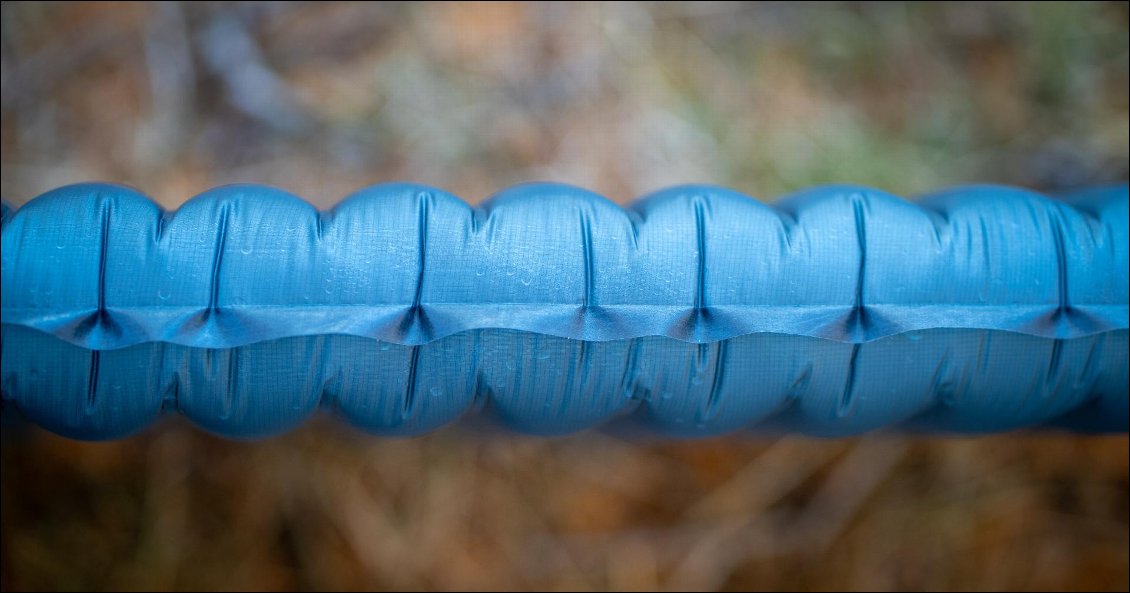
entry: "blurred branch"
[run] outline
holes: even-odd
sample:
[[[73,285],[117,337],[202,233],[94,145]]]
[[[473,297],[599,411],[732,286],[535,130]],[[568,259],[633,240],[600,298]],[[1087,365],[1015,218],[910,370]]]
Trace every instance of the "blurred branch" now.
[[[208,66],[223,82],[232,105],[246,115],[271,128],[291,133],[300,134],[308,130],[314,123],[294,99],[288,86],[267,64],[255,38],[238,17],[227,11],[218,11],[200,35],[198,41],[203,56]]]

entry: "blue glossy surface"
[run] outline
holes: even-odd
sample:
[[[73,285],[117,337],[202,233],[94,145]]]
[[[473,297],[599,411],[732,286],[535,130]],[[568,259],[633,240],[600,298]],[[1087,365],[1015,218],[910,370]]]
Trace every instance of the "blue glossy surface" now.
[[[385,434],[417,434],[450,422],[469,409],[484,412],[515,429],[545,434],[573,431],[610,422],[680,435],[714,434],[747,428],[844,435],[891,425],[928,430],[989,431],[1054,422],[1077,429],[1127,430],[1128,211],[1127,186],[1100,188],[1058,202],[1017,188],[973,187],[942,192],[915,204],[866,187],[826,187],[803,192],[770,207],[731,191],[712,187],[674,187],[624,209],[583,189],[543,184],[513,187],[476,209],[435,188],[393,183],[364,190],[325,213],[288,193],[254,185],[212,189],[169,214],[135,191],[112,185],[84,184],[57,189],[3,216],[3,398],[31,418],[57,432],[81,438],[112,438],[137,430],[165,411],[181,411],[203,427],[229,436],[254,437],[291,428],[321,406],[338,410],[356,425]]]

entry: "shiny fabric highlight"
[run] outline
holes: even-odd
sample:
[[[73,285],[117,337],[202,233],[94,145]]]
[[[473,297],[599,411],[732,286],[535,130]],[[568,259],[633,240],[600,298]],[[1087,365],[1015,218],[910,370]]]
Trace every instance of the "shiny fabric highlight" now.
[[[476,209],[435,188],[398,183],[368,188],[325,213],[282,191],[259,186],[227,186],[207,192],[169,214],[135,191],[114,185],[82,184],[53,191],[3,216],[3,402],[60,433],[82,438],[112,438],[138,430],[164,411],[178,411],[221,435],[252,437],[284,431],[321,407],[338,410],[355,425],[384,434],[419,434],[475,410],[518,430],[550,435],[606,424],[688,437],[752,428],[836,435],[894,426],[924,430],[989,431],[1054,422],[1082,430],[1127,430],[1128,204],[1126,186],[1099,188],[1056,201],[1031,192],[1003,187],[960,187],[914,203],[865,187],[828,187],[805,191],[770,207],[726,189],[697,185],[666,190],[625,209],[585,190],[550,183],[512,187]]]

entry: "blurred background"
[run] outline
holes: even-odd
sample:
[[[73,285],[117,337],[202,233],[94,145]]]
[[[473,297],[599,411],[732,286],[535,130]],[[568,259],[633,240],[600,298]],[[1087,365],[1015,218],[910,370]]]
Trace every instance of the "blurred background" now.
[[[1049,191],[1128,178],[1128,4],[670,3],[74,3],[5,2],[2,6],[2,196],[16,206],[55,186],[101,179],[137,186],[169,208],[219,183],[254,182],[281,186],[325,208],[362,186],[395,179],[435,184],[475,202],[514,182],[549,179],[585,186],[622,203],[666,185],[701,181],[730,186],[766,200],[818,183],[861,183],[908,195],[971,181],[1006,183]],[[34,429],[5,427],[0,456],[0,584],[5,590],[240,589],[865,589],[1126,590],[1130,585],[1128,438],[1033,433],[972,439],[883,436],[835,441],[741,436],[694,442],[629,442],[598,432],[556,439],[474,434],[459,426],[413,440],[376,439],[320,417],[295,433],[255,444],[219,440],[176,418],[129,440],[103,444],[76,443]]]

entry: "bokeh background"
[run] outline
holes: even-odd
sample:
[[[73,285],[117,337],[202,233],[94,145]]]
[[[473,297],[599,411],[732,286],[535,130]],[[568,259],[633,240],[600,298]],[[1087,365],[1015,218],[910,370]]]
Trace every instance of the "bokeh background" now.
[[[169,208],[218,183],[255,182],[281,186],[325,208],[364,185],[397,179],[435,184],[475,202],[517,181],[552,180],[582,185],[622,202],[673,183],[706,182],[728,185],[767,200],[816,183],[862,183],[907,195],[971,181],[1008,183],[1046,191],[1126,179],[1128,160],[1128,4],[1121,2],[929,4],[859,3],[366,4],[323,2],[235,3],[2,3],[2,195],[14,206],[58,185],[95,179],[135,185]],[[128,440],[103,444],[75,443],[25,426],[5,425],[0,458],[0,584],[5,590],[108,589],[875,589],[1126,590],[1130,585],[1128,438],[1032,433],[973,439],[883,436],[835,441],[741,436],[693,442],[628,442],[596,431],[558,440],[474,432],[458,427],[413,440],[376,439],[320,417],[295,433],[255,444],[220,440],[175,419]]]

